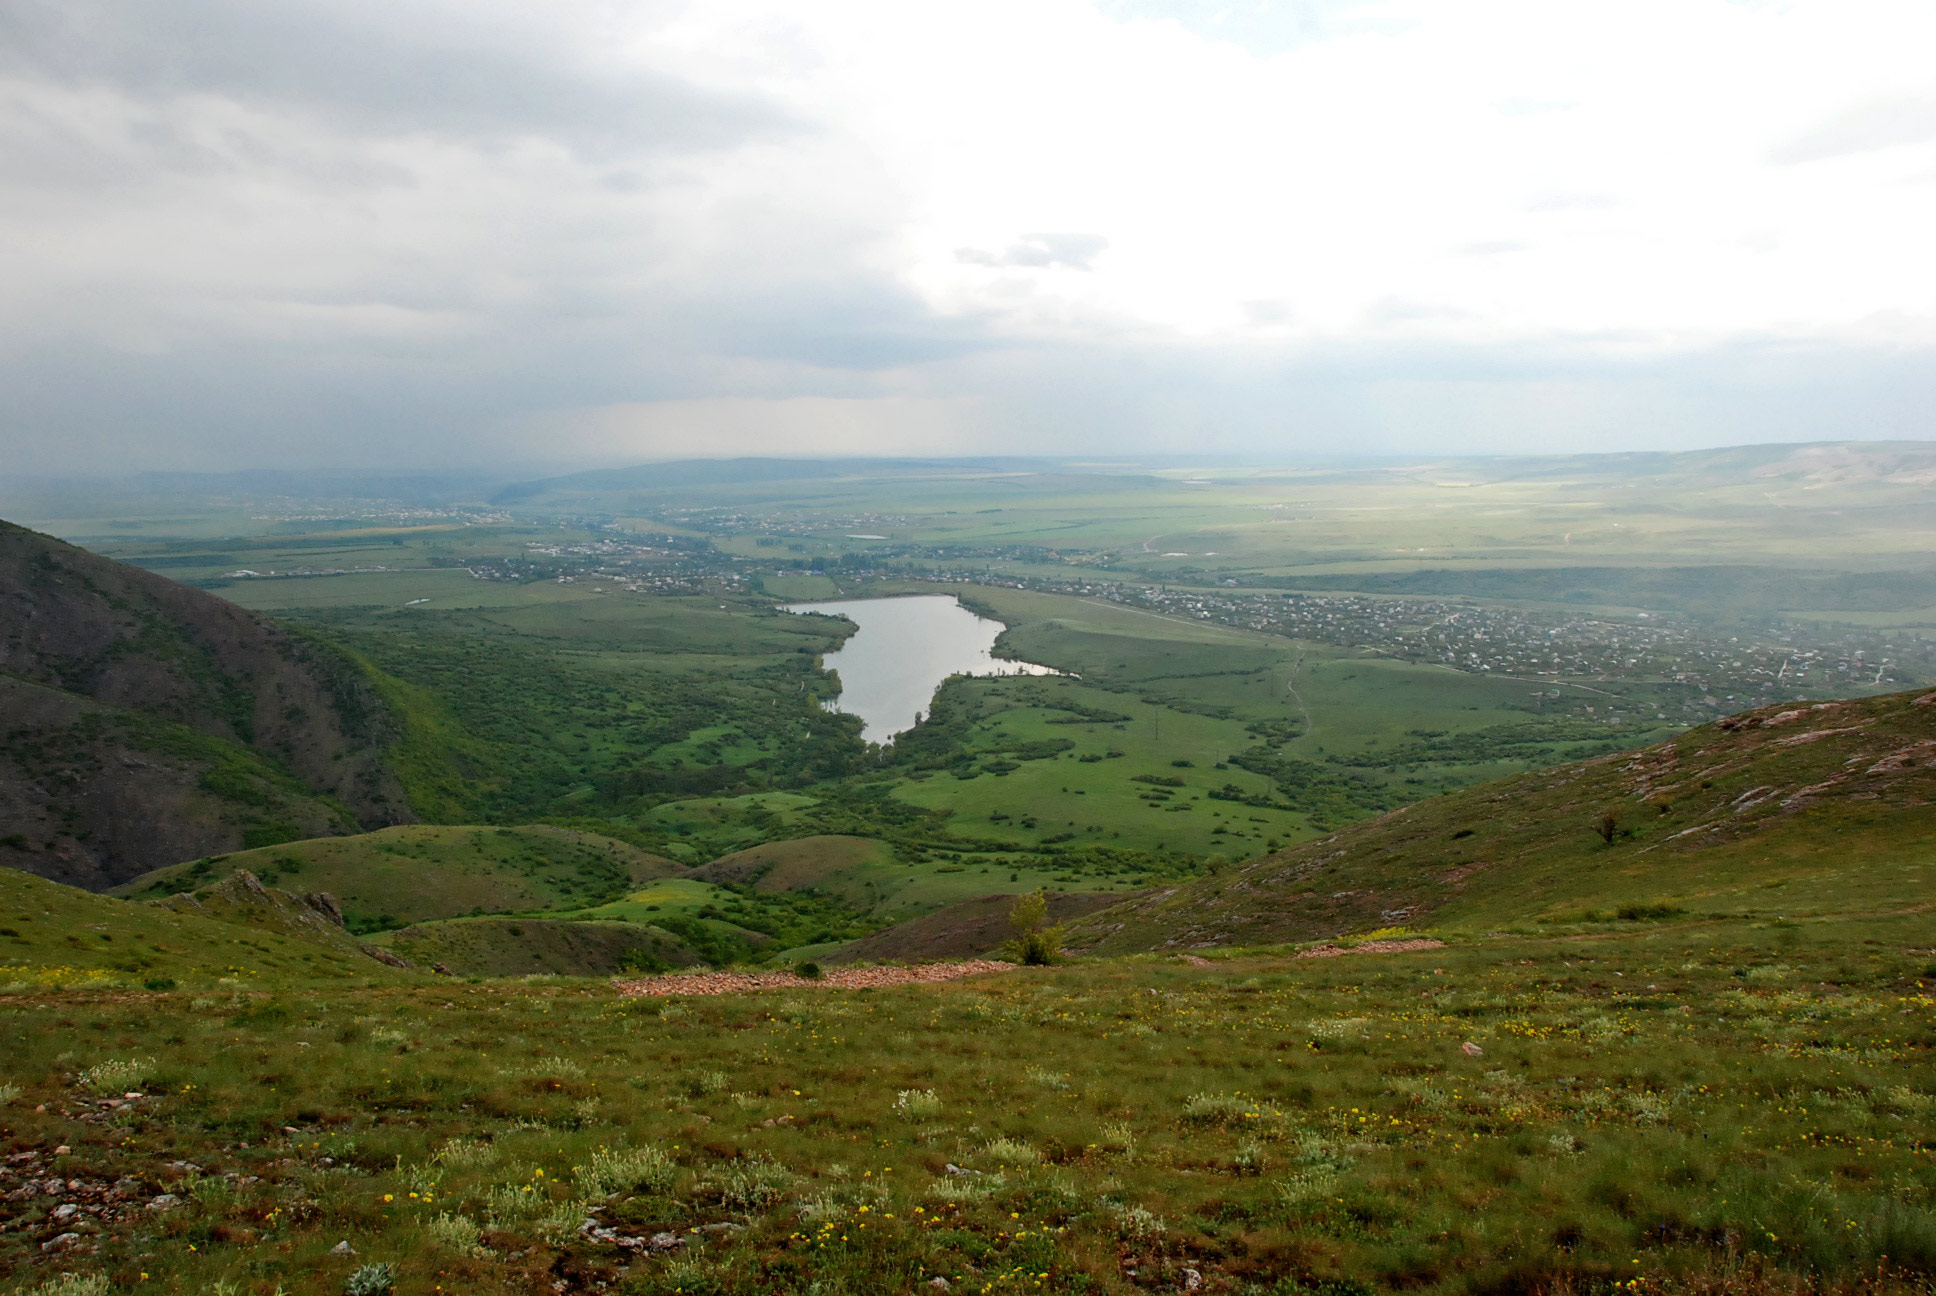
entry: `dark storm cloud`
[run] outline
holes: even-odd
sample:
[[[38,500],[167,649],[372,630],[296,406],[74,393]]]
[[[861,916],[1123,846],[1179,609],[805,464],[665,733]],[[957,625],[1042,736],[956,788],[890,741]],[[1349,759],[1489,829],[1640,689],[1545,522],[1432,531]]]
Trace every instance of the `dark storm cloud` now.
[[[0,8],[0,71],[24,72],[77,85],[104,84],[138,96],[219,95],[247,103],[313,112],[336,126],[396,134],[426,133],[472,137],[541,134],[587,150],[718,147],[790,125],[770,104],[701,89],[669,75],[602,63],[535,22],[488,20],[488,11],[432,3],[302,0],[15,0]]]

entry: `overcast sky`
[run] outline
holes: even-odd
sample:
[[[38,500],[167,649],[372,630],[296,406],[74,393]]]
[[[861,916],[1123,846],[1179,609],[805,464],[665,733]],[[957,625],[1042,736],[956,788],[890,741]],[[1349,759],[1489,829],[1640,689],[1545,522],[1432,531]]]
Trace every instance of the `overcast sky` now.
[[[590,0],[9,0],[0,11],[0,450],[13,469],[574,465],[737,453],[1433,452],[1661,448],[1771,440],[1936,437],[1936,7],[1927,0],[1276,0],[977,0],[973,3]]]

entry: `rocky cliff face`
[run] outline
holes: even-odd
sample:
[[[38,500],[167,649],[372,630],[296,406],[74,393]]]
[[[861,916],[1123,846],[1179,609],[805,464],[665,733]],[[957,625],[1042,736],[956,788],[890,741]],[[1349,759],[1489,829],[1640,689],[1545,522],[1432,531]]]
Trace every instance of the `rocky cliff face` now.
[[[357,664],[224,600],[0,521],[0,803],[0,862],[80,885],[106,886],[177,859],[290,837],[415,821],[402,788],[384,757],[396,734],[394,720]]]

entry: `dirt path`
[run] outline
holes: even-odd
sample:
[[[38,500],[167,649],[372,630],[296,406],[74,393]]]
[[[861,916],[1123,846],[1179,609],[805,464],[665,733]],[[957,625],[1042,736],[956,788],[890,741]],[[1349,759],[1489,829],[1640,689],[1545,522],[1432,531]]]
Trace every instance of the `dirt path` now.
[[[739,973],[726,972],[671,974],[635,980],[618,980],[613,983],[622,996],[714,995],[774,989],[801,989],[816,990],[872,988],[947,981],[977,975],[1016,970],[1016,964],[993,960],[927,964],[909,967],[880,967],[831,970],[820,979],[806,979],[789,972]]]

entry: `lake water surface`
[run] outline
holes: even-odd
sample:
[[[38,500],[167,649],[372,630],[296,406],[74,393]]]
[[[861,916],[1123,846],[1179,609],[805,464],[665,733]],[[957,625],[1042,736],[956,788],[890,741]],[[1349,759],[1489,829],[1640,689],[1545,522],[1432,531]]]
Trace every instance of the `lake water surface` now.
[[[931,595],[791,604],[787,610],[798,613],[823,613],[848,618],[860,628],[839,650],[824,656],[824,666],[837,672],[843,689],[837,700],[826,703],[829,709],[862,717],[864,739],[880,744],[914,725],[917,715],[927,712],[936,689],[952,675],[1047,675],[1060,673],[1038,664],[995,658],[990,651],[1004,624],[969,613],[952,595]]]

